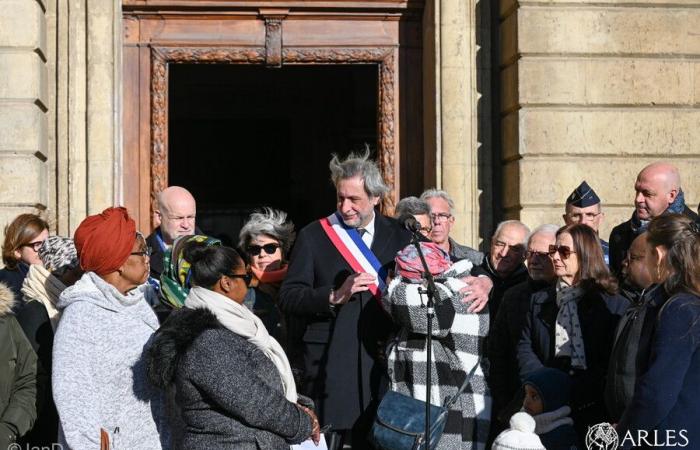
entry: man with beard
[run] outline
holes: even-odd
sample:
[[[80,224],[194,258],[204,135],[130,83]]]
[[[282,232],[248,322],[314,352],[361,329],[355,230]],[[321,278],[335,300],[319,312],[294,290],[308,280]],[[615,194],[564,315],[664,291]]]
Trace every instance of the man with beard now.
[[[379,302],[388,272],[398,251],[409,243],[410,234],[394,220],[378,214],[374,209],[388,190],[375,163],[369,160],[368,151],[363,155],[352,154],[342,162],[335,154],[329,165],[337,196],[336,210],[329,216],[306,226],[299,233],[291,258],[287,274],[279,292],[279,305],[282,311],[306,322],[302,342],[304,358],[304,386],[300,386],[300,391],[314,399],[321,425],[330,425],[341,435],[344,443],[356,448],[370,448],[366,439],[378,404],[388,385],[384,348],[392,325]]]
[[[645,167],[639,174],[635,183],[635,210],[631,219],[613,228],[610,237],[610,268],[620,279],[622,263],[632,242],[636,237],[647,229],[649,222],[654,218],[669,213],[683,214],[697,222],[698,216],[685,205],[680,176],[678,169],[674,166],[665,162],[655,162]]]

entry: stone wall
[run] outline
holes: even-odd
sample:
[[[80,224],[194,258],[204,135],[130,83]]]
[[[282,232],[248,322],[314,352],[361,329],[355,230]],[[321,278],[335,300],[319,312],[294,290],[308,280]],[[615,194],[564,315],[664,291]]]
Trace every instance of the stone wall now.
[[[501,0],[501,60],[504,203],[508,217],[518,217],[531,226],[546,222],[560,223],[566,197],[584,178],[602,198],[606,217],[601,236],[606,238],[614,225],[628,219],[633,210],[634,182],[639,170],[654,160],[668,159],[680,168],[687,202],[694,211],[700,199],[700,11],[697,0],[557,0],[545,2],[529,0]]]
[[[4,225],[20,213],[40,211],[48,220],[54,233],[70,236],[86,215],[98,212],[108,206],[120,203],[121,131],[121,11],[120,2],[97,0],[4,0],[0,17],[0,163],[3,172],[0,181],[0,242]]]
[[[0,166],[2,170],[0,177],[0,239],[5,224],[20,213],[45,211],[50,202],[49,194],[51,179],[48,142],[47,137],[49,122],[47,111],[49,106],[48,91],[46,6],[43,1],[31,0],[4,0],[0,17]]]

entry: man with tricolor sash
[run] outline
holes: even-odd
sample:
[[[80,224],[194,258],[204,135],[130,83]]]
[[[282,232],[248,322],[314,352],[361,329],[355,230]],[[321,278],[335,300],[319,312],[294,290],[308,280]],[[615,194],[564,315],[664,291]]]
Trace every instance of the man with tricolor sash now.
[[[410,234],[393,219],[381,215],[374,209],[388,190],[376,165],[367,152],[363,155],[352,154],[342,162],[335,154],[329,166],[337,194],[337,209],[332,214],[303,228],[299,233],[291,258],[287,275],[280,291],[280,308],[295,320],[303,320],[304,385],[299,387],[301,392],[314,399],[321,424],[330,426],[342,436],[345,444],[351,444],[353,448],[369,448],[366,439],[378,402],[387,388],[386,363],[383,356],[386,340],[392,329],[391,321],[381,308],[379,301],[396,253],[409,243]]]

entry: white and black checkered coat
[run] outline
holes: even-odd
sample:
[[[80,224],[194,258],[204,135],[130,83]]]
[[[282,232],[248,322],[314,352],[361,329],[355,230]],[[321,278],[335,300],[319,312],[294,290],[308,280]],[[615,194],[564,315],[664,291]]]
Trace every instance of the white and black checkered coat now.
[[[468,373],[485,353],[485,342],[489,329],[489,317],[487,308],[480,313],[469,313],[461,300],[465,295],[458,292],[466,285],[459,278],[469,275],[472,265],[467,259],[456,263],[436,279],[438,293],[436,301],[436,313],[433,322],[433,333],[431,375],[431,404],[442,405],[447,397],[455,395]],[[393,390],[423,401],[426,397],[426,346],[427,324],[425,304],[428,296],[421,293],[423,286],[399,277],[392,281],[382,301],[384,306],[400,329],[387,348],[389,373]],[[449,412],[443,436],[437,448],[441,450],[462,449],[485,449],[489,432],[491,403],[490,394],[485,380],[486,364],[483,359],[474,376],[472,381]]]

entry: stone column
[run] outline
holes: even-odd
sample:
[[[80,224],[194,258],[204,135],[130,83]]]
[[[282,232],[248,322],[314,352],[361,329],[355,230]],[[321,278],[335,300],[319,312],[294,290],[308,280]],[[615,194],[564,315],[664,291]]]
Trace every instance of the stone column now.
[[[602,199],[606,218],[600,235],[606,240],[612,227],[629,218],[633,210],[634,182],[639,169],[655,160],[669,160],[680,168],[687,203],[695,210],[700,199],[700,99],[700,10],[694,0],[669,3],[656,0],[634,0],[623,2],[584,0],[542,2],[531,0],[501,0],[501,8],[503,117],[504,147],[504,201],[511,217],[519,217],[531,226],[546,222],[561,223],[566,196],[585,178]]]
[[[120,202],[121,132],[121,2],[94,0],[70,0],[63,2],[52,0],[49,8],[55,18],[54,26],[58,27],[55,45],[55,88],[54,106],[55,122],[56,187],[55,202],[60,233],[71,234],[86,215],[95,213]]]
[[[426,23],[424,28],[434,44],[434,55],[426,51],[426,63],[434,62],[434,73],[426,73],[425,80],[426,124],[434,126],[436,131],[426,130],[426,148],[430,148],[430,139],[434,139],[436,158],[435,165],[437,186],[447,191],[454,198],[456,222],[452,235],[456,240],[467,245],[478,246],[480,237],[479,176],[480,163],[477,150],[479,146],[477,131],[478,100],[477,83],[477,38],[476,7],[478,2],[474,0],[438,0],[430,7],[426,6]],[[436,105],[433,112],[431,102]],[[430,42],[424,48],[429,49]]]
[[[2,170],[0,181],[0,243],[3,238],[2,233],[4,226],[20,213],[45,211],[49,203],[50,178],[48,165],[49,153],[47,146],[47,111],[49,104],[47,97],[47,34],[44,2],[35,0],[4,0],[0,17],[0,166]]]

